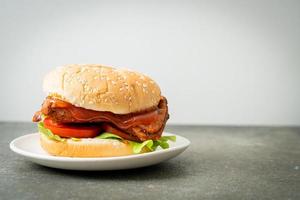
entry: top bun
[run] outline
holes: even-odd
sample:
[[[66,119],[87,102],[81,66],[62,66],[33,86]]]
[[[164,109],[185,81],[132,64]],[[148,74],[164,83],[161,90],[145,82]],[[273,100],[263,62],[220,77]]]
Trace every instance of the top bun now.
[[[143,111],[158,105],[161,97],[160,87],[151,79],[143,74],[123,69],[117,69],[110,67],[94,64],[85,64],[83,65],[75,64],[73,65],[67,65],[59,67],[52,71],[44,77],[43,87],[44,91],[50,96],[66,101],[76,106],[97,111],[108,111],[117,114],[125,114]]]

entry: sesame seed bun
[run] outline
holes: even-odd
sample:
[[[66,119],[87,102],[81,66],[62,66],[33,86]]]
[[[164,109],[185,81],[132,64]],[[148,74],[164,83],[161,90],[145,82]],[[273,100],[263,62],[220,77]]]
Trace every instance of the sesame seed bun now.
[[[68,102],[76,106],[97,111],[108,111],[117,114],[125,114],[143,111],[158,105],[161,95],[160,87],[151,79],[143,74],[123,69],[117,69],[110,67],[94,64],[87,64],[81,65],[75,64],[73,65],[67,65],[59,67],[52,71],[44,77],[43,87],[48,96],[53,96],[57,98]]]
[[[108,139],[87,138],[83,138],[78,141],[75,141],[71,139],[67,139],[63,142],[53,140],[49,138],[43,134],[40,134],[40,143],[43,149],[50,154],[55,156],[74,157],[104,157],[123,156],[130,155],[134,154],[132,148],[129,143],[122,142],[118,140]],[[144,148],[141,153],[148,152]]]

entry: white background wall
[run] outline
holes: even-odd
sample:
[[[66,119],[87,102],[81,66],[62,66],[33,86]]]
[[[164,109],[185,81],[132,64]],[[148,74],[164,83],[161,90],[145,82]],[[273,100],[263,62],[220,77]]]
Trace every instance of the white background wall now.
[[[263,0],[245,1],[103,1],[58,1],[34,1],[0,0],[0,100],[0,120],[9,121],[13,120],[30,121],[33,113],[38,109],[44,97],[41,86],[42,78],[46,72],[56,66],[68,63],[99,63],[130,68],[146,73],[155,79],[160,85],[164,94],[169,100],[171,116],[170,123],[191,124],[278,125],[300,125],[300,1],[267,1]]]

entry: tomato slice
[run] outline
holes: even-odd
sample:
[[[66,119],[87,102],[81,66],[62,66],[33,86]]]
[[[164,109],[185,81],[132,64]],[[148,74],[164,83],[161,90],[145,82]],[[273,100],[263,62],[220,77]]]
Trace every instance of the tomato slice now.
[[[51,133],[58,135],[62,137],[66,137],[85,138],[91,138],[95,137],[100,134],[101,128],[100,126],[76,125],[64,124],[55,123],[50,117],[44,119],[44,124],[45,128],[49,129],[53,132]]]

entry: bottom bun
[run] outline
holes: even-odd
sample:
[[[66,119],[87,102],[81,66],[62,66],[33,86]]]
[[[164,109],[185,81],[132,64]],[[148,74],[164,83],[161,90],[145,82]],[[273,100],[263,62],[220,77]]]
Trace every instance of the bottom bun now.
[[[44,134],[40,134],[40,141],[42,148],[50,154],[55,156],[74,157],[105,157],[124,156],[134,154],[132,148],[129,143],[123,142],[118,140],[110,139],[83,138],[77,141],[71,139],[67,139],[63,142],[57,141],[50,139]]]

